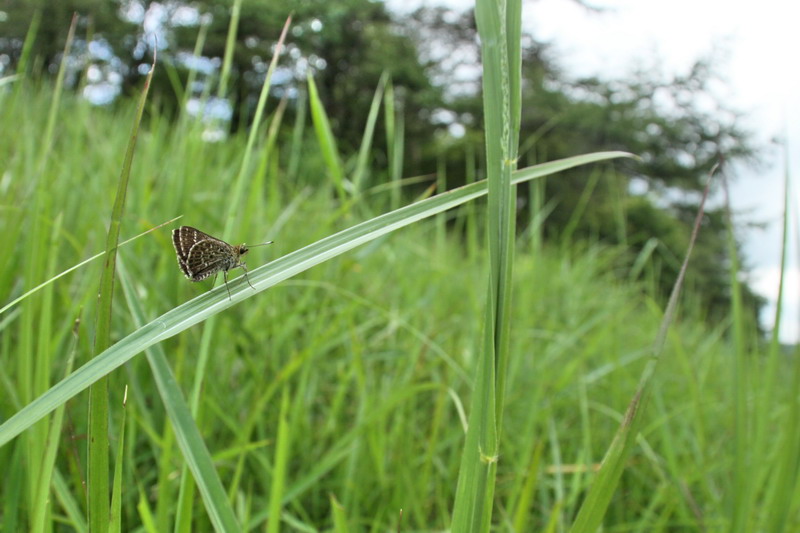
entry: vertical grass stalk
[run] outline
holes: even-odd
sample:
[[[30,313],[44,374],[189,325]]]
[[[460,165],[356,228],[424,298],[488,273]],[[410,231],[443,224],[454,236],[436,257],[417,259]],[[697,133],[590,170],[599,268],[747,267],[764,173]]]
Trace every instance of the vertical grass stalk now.
[[[455,533],[490,530],[496,470],[499,453],[499,431],[501,427],[509,342],[511,283],[515,225],[515,191],[512,185],[511,176],[516,164],[520,105],[520,63],[521,3],[517,1],[497,2],[490,0],[478,0],[476,4],[476,20],[481,43],[483,70],[483,96],[488,192],[488,215],[487,226],[490,261],[490,276],[484,328],[483,354],[479,357],[465,447],[463,452],[454,507],[452,529]]]
[[[110,346],[110,333],[116,257],[123,214],[135,147],[146,100],[153,75],[156,61],[154,56],[153,64],[145,81],[123,163],[106,241],[106,254],[101,276],[97,312],[94,354],[99,354]],[[90,392],[89,423],[89,448],[88,469],[90,529],[94,532],[106,531],[109,525],[108,390],[107,376],[91,387]]]

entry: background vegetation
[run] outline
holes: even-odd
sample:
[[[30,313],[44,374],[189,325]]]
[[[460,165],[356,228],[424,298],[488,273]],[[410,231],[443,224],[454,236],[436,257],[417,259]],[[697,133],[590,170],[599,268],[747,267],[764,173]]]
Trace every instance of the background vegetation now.
[[[450,528],[473,376],[481,345],[487,270],[483,203],[470,203],[325,263],[159,345],[188,401],[239,524],[249,529],[394,531],[403,508],[402,531]],[[234,47],[225,47],[231,7],[226,3],[193,3],[209,25],[177,24],[182,3],[165,6],[164,43],[139,138],[122,222],[123,236],[131,236],[182,213],[182,221],[236,242],[277,241],[273,247],[252,250],[253,267],[408,201],[483,177],[481,79],[460,74],[480,56],[472,17],[428,9],[400,21],[378,3],[354,1],[300,3],[267,106],[270,119],[256,130],[254,157],[243,166],[258,96],[286,10],[243,2]],[[754,157],[746,134],[694,106],[714,76],[703,62],[682,80],[564,80],[544,46],[524,38],[520,166],[601,149],[625,148],[644,160],[583,167],[520,187],[505,416],[495,494],[494,526],[505,531],[564,530],[571,525],[651,353],[665,300],[688,242],[695,203],[701,182],[713,163]],[[681,309],[643,422],[642,433],[604,519],[609,528],[637,531],[795,527],[800,524],[797,490],[797,364],[762,346],[753,294],[730,287],[732,254],[723,210],[708,211]],[[8,2],[0,47],[8,58],[2,94],[0,241],[8,259],[0,269],[0,301],[6,302],[100,250],[134,116],[149,44],[135,15],[150,3],[67,2],[33,11],[32,4]],[[124,531],[209,530],[212,522],[188,475],[173,422],[168,419],[144,357],[109,375],[111,446],[121,445],[120,519]],[[99,263],[79,270],[0,314],[0,419],[6,420],[93,354]],[[87,401],[81,396],[66,405],[64,423],[41,422],[0,449],[2,530],[86,530]],[[120,282],[111,327],[112,342],[160,314],[209,288],[182,282],[166,227],[119,250]],[[307,110],[309,71],[330,122],[347,184],[360,183],[362,193],[343,198]],[[183,102],[216,93],[231,97],[230,121],[203,119],[186,111]],[[198,45],[212,65],[232,49],[230,88],[220,90],[220,69],[192,72],[186,54]],[[123,95],[101,108],[80,97],[94,84],[117,79]],[[72,9],[81,13],[72,52],[61,62]],[[365,146],[377,86],[383,107]],[[251,183],[240,202],[233,201],[242,171]],[[49,77],[65,64],[65,93]],[[646,183],[649,194],[631,194],[631,182]],[[125,384],[129,386],[128,408],[119,409]]]

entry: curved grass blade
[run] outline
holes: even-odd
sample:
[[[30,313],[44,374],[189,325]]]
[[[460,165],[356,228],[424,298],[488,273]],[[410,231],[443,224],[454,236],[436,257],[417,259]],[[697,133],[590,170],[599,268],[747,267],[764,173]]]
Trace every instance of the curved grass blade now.
[[[462,204],[486,194],[488,185],[483,181],[462,187],[379,216],[327,237],[249,272],[249,278],[256,290],[252,290],[244,281],[231,282],[231,301],[222,285],[171,310],[130,334],[87,363],[15,414],[0,426],[0,446],[5,444],[62,404],[148,347],[171,337],[241,301],[252,297],[264,290],[343,253],[386,234]],[[517,184],[575,167],[595,162],[622,157],[635,157],[628,153],[616,151],[582,155],[534,166],[515,172],[512,183]]]
[[[669,327],[675,315],[689,260],[695,244],[704,212],[705,202],[708,196],[711,177],[709,177],[696,217],[686,253],[677,279],[674,285],[658,332],[652,348],[652,355],[641,375],[637,389],[625,413],[624,418],[613,439],[606,453],[597,476],[585,499],[571,528],[569,533],[593,533],[598,530],[622,474],[629,455],[638,435],[642,420],[641,414],[646,406],[654,376],[664,348]]]

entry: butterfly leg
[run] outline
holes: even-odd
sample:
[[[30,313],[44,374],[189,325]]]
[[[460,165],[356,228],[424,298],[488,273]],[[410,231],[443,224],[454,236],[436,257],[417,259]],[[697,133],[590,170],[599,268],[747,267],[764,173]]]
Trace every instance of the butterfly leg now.
[[[244,275],[248,284],[254,291],[255,289],[249,281],[249,279],[247,273],[248,272],[245,264],[244,263],[240,263],[239,265],[244,271]]]
[[[224,282],[229,295],[229,300],[232,300],[230,291],[228,286],[227,279],[227,271],[223,270],[223,272]]]

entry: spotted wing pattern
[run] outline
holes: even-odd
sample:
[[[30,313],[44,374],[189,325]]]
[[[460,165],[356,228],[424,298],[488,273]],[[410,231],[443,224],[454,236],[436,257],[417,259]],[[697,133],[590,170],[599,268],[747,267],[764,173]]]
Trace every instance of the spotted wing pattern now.
[[[192,281],[200,281],[220,271],[227,271],[239,265],[237,249],[223,242],[216,239],[210,239],[197,242],[191,249],[186,260],[186,267]]]
[[[205,279],[221,270],[226,271],[239,265],[239,253],[238,249],[197,229],[187,226],[183,226],[173,231],[173,242],[176,252],[179,265],[186,277],[192,281],[200,281]]]

